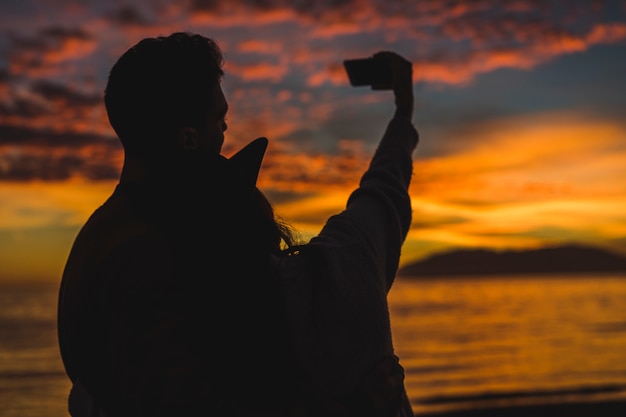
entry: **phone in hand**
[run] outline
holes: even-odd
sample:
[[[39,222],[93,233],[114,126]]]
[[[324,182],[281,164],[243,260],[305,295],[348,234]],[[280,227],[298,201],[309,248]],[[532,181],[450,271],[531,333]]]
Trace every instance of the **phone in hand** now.
[[[369,57],[369,58],[348,59],[343,61],[343,64],[348,76],[351,86],[371,86],[377,89],[386,90],[392,89],[392,73],[390,63],[386,59]]]

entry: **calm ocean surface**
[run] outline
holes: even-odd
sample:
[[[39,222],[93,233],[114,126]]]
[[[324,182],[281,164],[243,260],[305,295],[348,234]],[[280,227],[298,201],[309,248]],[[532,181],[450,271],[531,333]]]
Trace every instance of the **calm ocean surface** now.
[[[508,278],[439,278],[431,280],[398,279],[390,295],[390,305],[396,350],[406,371],[407,389],[416,413],[487,405],[541,403],[618,398],[626,398],[626,276],[533,277]],[[67,417],[66,399],[69,386],[62,368],[56,341],[56,307],[57,285],[0,285],[0,417]]]

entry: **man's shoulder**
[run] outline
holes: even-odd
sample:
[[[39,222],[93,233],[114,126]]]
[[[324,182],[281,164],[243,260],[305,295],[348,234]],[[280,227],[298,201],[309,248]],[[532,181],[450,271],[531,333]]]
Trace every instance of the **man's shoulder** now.
[[[116,253],[134,252],[140,248],[153,247],[163,245],[164,239],[161,232],[125,198],[114,193],[100,207],[95,210],[81,229],[75,241],[75,246],[79,245],[84,247],[90,254],[101,260],[110,255]]]

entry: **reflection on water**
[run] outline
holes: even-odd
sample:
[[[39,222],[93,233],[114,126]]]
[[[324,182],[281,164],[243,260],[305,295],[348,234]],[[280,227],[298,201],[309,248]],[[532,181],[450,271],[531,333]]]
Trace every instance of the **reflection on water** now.
[[[533,403],[620,396],[626,398],[626,277],[529,277],[473,279],[472,278],[398,279],[390,295],[391,316],[396,349],[406,369],[407,390],[416,412],[482,405]]]
[[[406,370],[407,389],[416,412],[482,405],[535,403],[604,397],[626,397],[626,276],[566,278],[517,277],[513,279],[439,278],[431,280],[398,278],[390,294],[390,309],[396,349]],[[62,368],[56,341],[56,285],[4,286],[0,287],[0,417],[67,417],[66,401],[69,385]]]
[[[56,319],[57,285],[51,284],[9,285],[3,284],[0,288],[0,417],[68,417],[66,401],[69,390],[69,383],[63,369],[56,340]]]

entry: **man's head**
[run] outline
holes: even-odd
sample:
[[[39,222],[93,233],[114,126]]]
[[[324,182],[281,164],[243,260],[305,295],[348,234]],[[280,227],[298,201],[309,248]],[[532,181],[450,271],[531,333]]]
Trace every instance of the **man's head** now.
[[[143,39],[120,57],[110,72],[105,92],[105,103],[110,123],[120,139],[127,155],[144,160],[168,154],[179,149],[201,149],[219,153],[223,142],[223,132],[227,128],[223,121],[228,107],[220,85],[223,74],[223,57],[217,44],[209,38],[197,34],[175,33],[169,36]]]

